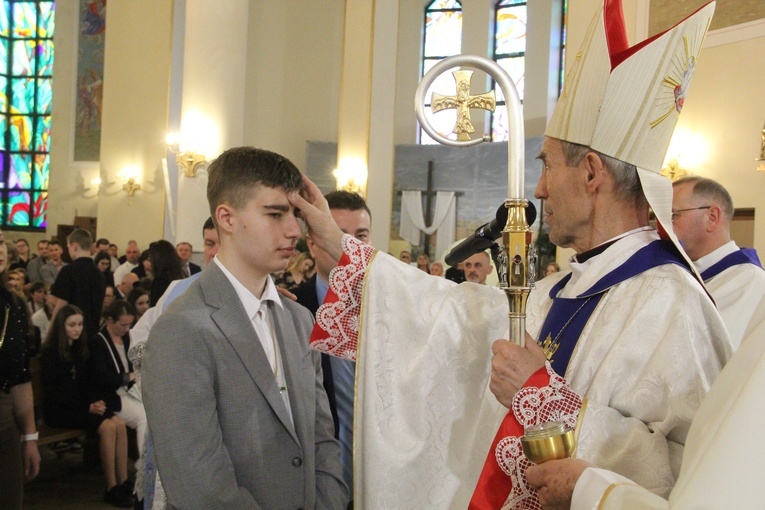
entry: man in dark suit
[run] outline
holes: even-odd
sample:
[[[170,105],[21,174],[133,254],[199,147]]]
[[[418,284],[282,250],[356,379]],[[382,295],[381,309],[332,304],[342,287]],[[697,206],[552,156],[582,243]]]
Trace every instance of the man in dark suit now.
[[[322,354],[322,364],[324,372],[324,385],[327,392],[336,429],[336,433],[341,445],[341,460],[344,480],[351,490],[351,499],[353,499],[353,421],[355,382],[355,362]],[[371,213],[363,198],[357,194],[346,191],[334,191],[325,196],[333,219],[343,232],[351,235],[364,242],[369,243],[371,235]],[[313,277],[294,290],[298,302],[307,308],[314,314],[324,299],[328,288],[328,275],[318,275],[318,271]],[[322,267],[318,260],[329,256],[313,243],[309,235],[306,239],[312,255],[317,262],[317,267]]]
[[[307,349],[312,323],[310,314],[298,304],[280,299],[269,273],[284,271],[302,230],[287,196],[302,187],[302,176],[288,159],[264,150],[245,147],[227,150],[210,164],[207,195],[220,239],[219,253],[200,278],[170,305],[151,330],[144,356],[142,391],[162,481],[170,505],[186,509],[229,509],[274,508],[339,509],[347,506],[348,490],[341,477],[339,447],[332,435],[332,422],[323,386],[319,353]]]
[[[182,269],[185,277],[188,277],[194,274],[198,273],[202,270],[200,266],[190,261],[193,249],[191,244],[187,242],[181,242],[176,245],[176,250],[182,262]]]

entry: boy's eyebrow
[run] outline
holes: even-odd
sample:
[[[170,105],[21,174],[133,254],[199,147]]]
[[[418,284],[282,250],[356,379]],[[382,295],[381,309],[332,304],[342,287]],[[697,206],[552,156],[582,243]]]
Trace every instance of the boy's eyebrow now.
[[[274,204],[270,205],[264,205],[263,207],[264,209],[280,211],[281,212],[288,212],[291,210],[292,206],[288,204]]]

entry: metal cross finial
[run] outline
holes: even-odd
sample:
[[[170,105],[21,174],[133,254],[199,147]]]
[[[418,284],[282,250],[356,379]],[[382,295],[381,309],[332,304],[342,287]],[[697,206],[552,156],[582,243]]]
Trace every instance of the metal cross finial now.
[[[453,131],[461,141],[470,140],[470,134],[475,131],[470,116],[470,108],[478,108],[493,112],[495,108],[495,96],[493,90],[489,92],[475,96],[470,96],[470,87],[473,71],[460,70],[452,72],[457,85],[457,96],[446,96],[433,92],[431,107],[432,112],[436,113],[445,109],[457,109],[457,119]]]

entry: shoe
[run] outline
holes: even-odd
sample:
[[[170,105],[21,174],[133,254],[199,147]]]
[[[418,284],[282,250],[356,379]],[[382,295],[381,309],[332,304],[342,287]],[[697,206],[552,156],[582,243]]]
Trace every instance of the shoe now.
[[[134,505],[134,500],[132,496],[126,493],[123,485],[116,485],[105,492],[104,498],[104,502],[113,506],[124,508],[132,508]]]
[[[132,495],[134,491],[135,487],[135,479],[128,477],[122,484],[122,486],[125,490],[127,494]]]
[[[49,448],[52,452],[57,453],[62,453],[71,449],[71,447],[69,443],[62,441],[60,442],[56,442],[49,445]]]
[[[81,451],[83,448],[82,444],[77,440],[75,439],[73,440],[67,441],[68,448],[66,449],[76,452]]]

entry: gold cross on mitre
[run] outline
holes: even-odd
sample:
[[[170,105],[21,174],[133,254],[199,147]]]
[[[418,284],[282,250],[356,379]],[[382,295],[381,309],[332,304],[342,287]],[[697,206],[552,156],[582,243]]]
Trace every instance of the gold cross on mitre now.
[[[470,140],[470,134],[475,131],[471,121],[470,112],[470,108],[477,108],[487,110],[493,112],[495,109],[495,96],[493,90],[489,92],[475,96],[470,96],[470,84],[472,77],[473,71],[452,71],[457,87],[457,92],[456,96],[446,96],[433,92],[432,96],[431,109],[434,114],[445,109],[457,109],[457,118],[453,131],[457,136],[459,141]]]

